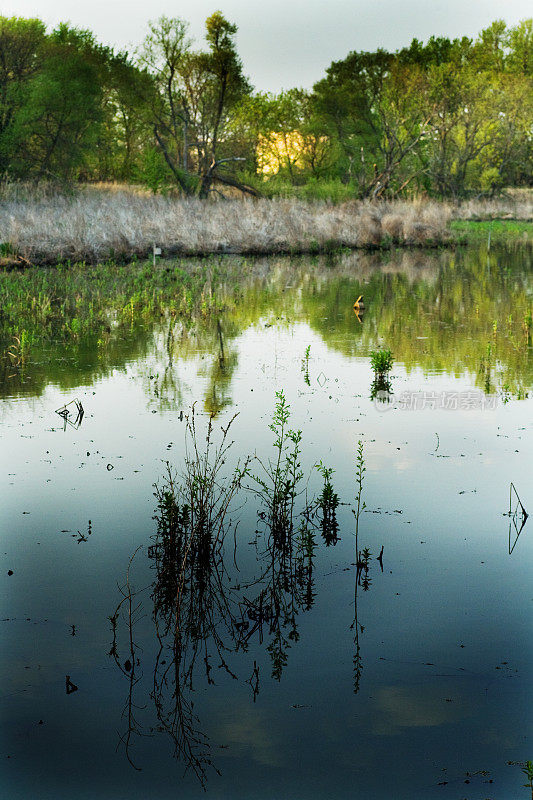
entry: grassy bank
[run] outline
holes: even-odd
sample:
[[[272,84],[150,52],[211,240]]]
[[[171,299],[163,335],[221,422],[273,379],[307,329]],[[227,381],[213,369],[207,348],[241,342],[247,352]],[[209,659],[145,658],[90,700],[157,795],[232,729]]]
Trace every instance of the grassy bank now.
[[[500,197],[494,198],[474,199],[466,200],[453,206],[453,218],[459,220],[479,221],[496,220],[533,222],[533,191],[529,189],[509,189]]]
[[[490,220],[494,235],[507,230],[511,236],[527,234],[533,217],[533,205],[530,192],[519,192],[497,200],[469,201],[461,205],[422,199],[373,203],[355,200],[337,203],[313,200],[283,199],[235,199],[217,202],[152,195],[136,187],[106,185],[81,187],[70,193],[59,193],[49,186],[30,187],[23,185],[3,186],[0,192],[0,266],[53,264],[68,261],[100,262],[110,258],[122,262],[149,257],[155,244],[166,257],[220,253],[241,254],[316,253],[348,248],[372,249],[377,248],[435,246],[488,235],[480,220]]]
[[[503,241],[533,241],[533,222],[531,221],[497,219],[493,220],[480,220],[460,219],[451,221],[450,228],[460,242],[488,242],[490,237],[490,242]]]
[[[122,191],[112,192],[100,189],[66,196],[5,200],[0,206],[0,239],[5,259],[16,255],[34,264],[55,263],[59,260],[86,260],[92,263],[109,258],[124,260],[149,256],[155,242],[165,256],[219,253],[257,254],[318,252],[341,248],[373,248],[387,246],[419,246],[445,243],[449,240],[448,224],[451,212],[447,205],[430,202],[401,202],[372,204],[356,201],[338,204],[277,199],[269,200],[233,200],[211,203],[193,199],[179,199]]]

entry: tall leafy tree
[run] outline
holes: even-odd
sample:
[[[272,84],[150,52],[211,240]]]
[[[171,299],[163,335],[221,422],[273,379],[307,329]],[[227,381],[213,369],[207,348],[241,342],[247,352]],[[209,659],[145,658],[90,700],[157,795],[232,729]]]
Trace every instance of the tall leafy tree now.
[[[50,179],[66,181],[76,177],[87,156],[97,141],[98,127],[102,119],[102,73],[108,54],[106,50],[97,45],[91,32],[61,24],[49,37],[42,49],[42,63],[39,70],[28,84],[26,102],[18,117],[17,127],[21,143],[19,157],[29,175],[37,179]]]
[[[237,32],[237,26],[226,20],[219,10],[206,19],[206,38],[210,49],[209,56],[205,63],[207,68],[211,75],[211,89],[213,97],[211,152],[213,160],[217,159],[220,138],[224,131],[224,124],[229,113],[243,96],[250,93],[251,87],[243,73],[242,63],[237,53],[234,38]]]
[[[0,173],[13,174],[13,161],[20,135],[17,124],[17,117],[27,100],[28,84],[40,69],[40,56],[46,37],[44,24],[39,19],[10,18],[0,17]]]
[[[351,53],[344,61],[335,63],[328,69],[326,78],[314,87],[314,100],[318,110],[329,124],[330,129],[336,136],[348,162],[350,176],[356,176],[364,196],[379,197],[389,192],[400,171],[427,132],[432,113],[424,99],[427,95],[427,84],[424,71],[417,65],[406,66],[392,54],[379,50],[375,53]],[[412,158],[411,173],[402,177],[402,183],[409,182],[416,172]]]
[[[391,56],[383,50],[376,53],[350,53],[348,57],[342,61],[332,63],[326,72],[326,77],[313,86],[313,105],[327,134],[338,147],[341,157],[338,162],[340,177],[345,180],[356,179],[362,191],[367,187],[369,176],[373,174],[373,165],[378,157],[379,139],[380,135],[379,124],[373,104],[373,98],[377,97],[391,62]]]
[[[181,188],[188,194],[189,186],[187,175],[189,167],[189,146],[190,110],[183,80],[183,75],[191,53],[192,42],[188,35],[188,23],[180,19],[161,16],[157,21],[149,23],[149,32],[138,52],[138,62],[152,77],[155,91],[144,96],[152,126],[153,134],[171,175]]]
[[[206,197],[215,180],[255,194],[255,190],[227,174],[222,174],[218,168],[222,163],[234,160],[236,157],[231,155],[231,147],[223,147],[223,141],[229,130],[228,122],[232,113],[241,99],[251,92],[251,87],[243,72],[242,62],[238,56],[234,39],[238,28],[226,19],[219,10],[206,19],[206,39],[209,46],[209,51],[204,61],[208,76],[207,95],[210,100],[204,131],[207,135],[204,150],[204,166],[202,170],[200,189],[200,196]]]
[[[504,66],[507,31],[505,22],[502,20],[496,20],[487,28],[480,33],[473,46],[471,54],[471,63],[479,70],[486,72],[501,72]]]
[[[506,36],[507,54],[505,60],[505,70],[518,74],[530,77],[533,77],[533,19],[530,18],[522,21],[508,31]]]
[[[153,91],[151,77],[135,66],[126,52],[115,53],[109,50],[100,70],[101,90],[101,118],[96,130],[96,140],[84,159],[84,178],[104,181],[136,182],[143,168],[144,153],[152,144],[152,132],[148,124],[144,110],[146,99]]]
[[[216,12],[206,20],[207,51],[194,51],[188,35],[188,25],[180,19],[163,17],[150,25],[150,31],[138,55],[139,64],[146,67],[153,78],[156,90],[150,109],[155,140],[175,181],[186,194],[196,190],[203,196],[207,195],[215,179],[236,184],[235,179],[217,174],[219,164],[233,159],[227,139],[231,114],[241,99],[252,91],[244,75],[234,40],[238,28],[224,18],[221,12]],[[196,174],[196,181],[192,179],[191,173]]]

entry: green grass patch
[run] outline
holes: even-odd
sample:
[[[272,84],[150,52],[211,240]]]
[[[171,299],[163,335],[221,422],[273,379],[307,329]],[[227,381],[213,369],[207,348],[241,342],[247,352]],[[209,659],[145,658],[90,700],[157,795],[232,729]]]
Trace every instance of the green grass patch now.
[[[490,231],[491,242],[524,239],[531,240],[533,237],[533,222],[517,220],[453,220],[450,226],[451,230],[457,237],[458,241],[473,242],[488,241]]]

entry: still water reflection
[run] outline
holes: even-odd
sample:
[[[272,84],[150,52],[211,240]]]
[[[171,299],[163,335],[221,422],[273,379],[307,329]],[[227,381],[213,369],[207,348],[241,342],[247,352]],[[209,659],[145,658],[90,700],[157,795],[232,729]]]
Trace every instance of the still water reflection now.
[[[532,295],[531,249],[524,247],[376,256],[349,254],[327,260],[268,259],[199,264],[196,283],[186,281],[179,265],[167,265],[154,274],[146,268],[74,271],[2,276],[2,477],[0,590],[2,597],[2,790],[10,798],[176,797],[258,798],[291,797],[501,798],[527,796],[519,764],[531,758],[531,576],[533,540],[515,498],[508,518],[511,481],[525,510],[533,508],[531,467]],[[369,354],[380,347],[391,349],[395,362],[386,376],[372,373]],[[54,413],[76,399],[73,405],[71,417]]]

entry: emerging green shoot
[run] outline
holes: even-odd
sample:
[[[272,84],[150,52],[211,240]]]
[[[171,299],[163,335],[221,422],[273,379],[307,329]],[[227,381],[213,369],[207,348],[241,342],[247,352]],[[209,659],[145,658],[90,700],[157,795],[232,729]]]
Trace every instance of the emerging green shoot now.
[[[390,349],[382,349],[371,352],[371,364],[372,368],[377,375],[382,375],[390,371],[392,368],[394,360]]]
[[[305,351],[305,355],[301,362],[301,371],[304,375],[304,379],[307,385],[310,386],[309,369],[310,345],[308,345]]]

